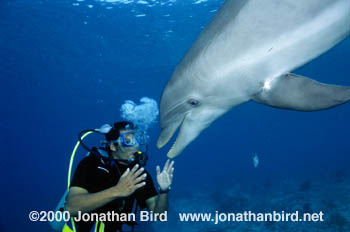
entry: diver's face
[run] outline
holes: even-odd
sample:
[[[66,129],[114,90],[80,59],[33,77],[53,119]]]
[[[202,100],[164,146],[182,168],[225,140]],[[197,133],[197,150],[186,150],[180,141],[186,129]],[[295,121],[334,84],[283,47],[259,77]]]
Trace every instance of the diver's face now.
[[[111,143],[110,148],[113,152],[113,154],[114,158],[121,159],[128,159],[135,158],[134,153],[138,151],[139,151],[139,149],[138,145],[127,147],[123,146],[120,141],[119,143],[112,144]],[[125,142],[128,144],[132,142],[135,138],[135,136],[132,132],[131,130],[120,130],[120,134],[123,134]]]

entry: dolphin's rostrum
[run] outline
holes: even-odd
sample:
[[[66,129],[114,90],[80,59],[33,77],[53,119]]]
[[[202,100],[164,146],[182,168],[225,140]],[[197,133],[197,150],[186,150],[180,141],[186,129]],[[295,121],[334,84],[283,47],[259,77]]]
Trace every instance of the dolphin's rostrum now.
[[[174,158],[210,124],[233,107],[250,100],[271,106],[286,109],[305,111],[311,111],[327,109],[344,103],[350,99],[350,87],[334,86],[319,83],[308,78],[289,73],[322,54],[347,37],[350,33],[350,0],[265,0],[227,0],[209,25],[205,28],[196,41],[177,67],[162,94],[160,105],[160,122],[162,130],[156,146],[162,148],[180,127],[176,141],[168,153],[168,158]]]

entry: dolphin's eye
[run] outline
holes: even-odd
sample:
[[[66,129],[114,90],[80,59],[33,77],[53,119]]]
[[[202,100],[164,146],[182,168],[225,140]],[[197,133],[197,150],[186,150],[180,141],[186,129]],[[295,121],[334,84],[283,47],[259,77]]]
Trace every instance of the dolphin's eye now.
[[[191,99],[187,101],[189,102],[188,103],[192,106],[198,106],[199,105],[199,101],[195,99]]]

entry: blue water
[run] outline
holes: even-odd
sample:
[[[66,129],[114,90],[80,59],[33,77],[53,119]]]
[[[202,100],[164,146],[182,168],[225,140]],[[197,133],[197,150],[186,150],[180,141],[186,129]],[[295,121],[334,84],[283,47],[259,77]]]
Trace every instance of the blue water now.
[[[94,128],[120,119],[119,108],[124,101],[129,99],[137,102],[143,95],[159,101],[161,92],[176,66],[203,28],[210,20],[223,1],[219,0],[198,1],[194,0],[152,1],[79,1],[17,0],[2,2],[0,8],[0,79],[1,119],[0,123],[2,151],[1,160],[1,188],[0,231],[50,231],[48,223],[30,221],[27,214],[32,210],[53,210],[65,190],[69,158],[79,131],[86,128]],[[307,113],[280,110],[250,102],[237,107],[218,120],[195,140],[175,162],[175,171],[170,210],[197,211],[213,210],[232,211],[234,202],[229,196],[245,197],[250,203],[241,207],[253,208],[260,202],[266,206],[259,209],[275,208],[270,200],[287,194],[291,199],[300,195],[300,186],[307,181],[311,184],[311,190],[297,204],[311,203],[313,209],[328,209],[321,203],[324,199],[335,203],[347,224],[338,226],[331,222],[304,225],[308,232],[319,226],[320,231],[346,231],[350,218],[349,200],[350,126],[349,121],[350,105],[346,104],[327,111]],[[295,72],[326,83],[349,85],[350,43],[349,37],[328,52]],[[205,231],[230,231],[230,224],[212,225],[194,223],[180,224],[176,218],[170,218],[168,224],[158,225],[146,225],[148,231]],[[155,166],[165,162],[167,149],[157,150],[155,144],[160,130],[158,124],[149,131],[151,137],[149,170],[155,178]],[[257,168],[253,168],[252,155],[257,152],[261,161]],[[252,223],[238,228],[237,231],[247,231],[258,225]],[[285,231],[293,231],[301,225],[285,224]],[[266,231],[281,231],[280,227],[265,227]],[[78,160],[85,155],[85,150],[79,150]]]

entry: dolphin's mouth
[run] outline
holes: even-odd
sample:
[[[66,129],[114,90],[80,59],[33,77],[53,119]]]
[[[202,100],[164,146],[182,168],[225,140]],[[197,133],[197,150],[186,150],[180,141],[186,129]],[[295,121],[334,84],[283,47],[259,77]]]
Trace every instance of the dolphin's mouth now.
[[[168,158],[172,158],[176,157],[179,153],[177,147],[179,139],[181,136],[181,130],[183,123],[184,119],[176,122],[167,127],[162,129],[161,133],[157,141],[157,146],[159,149],[165,146],[173,136],[180,126],[181,126],[179,133],[175,141],[168,152],[167,155]]]

